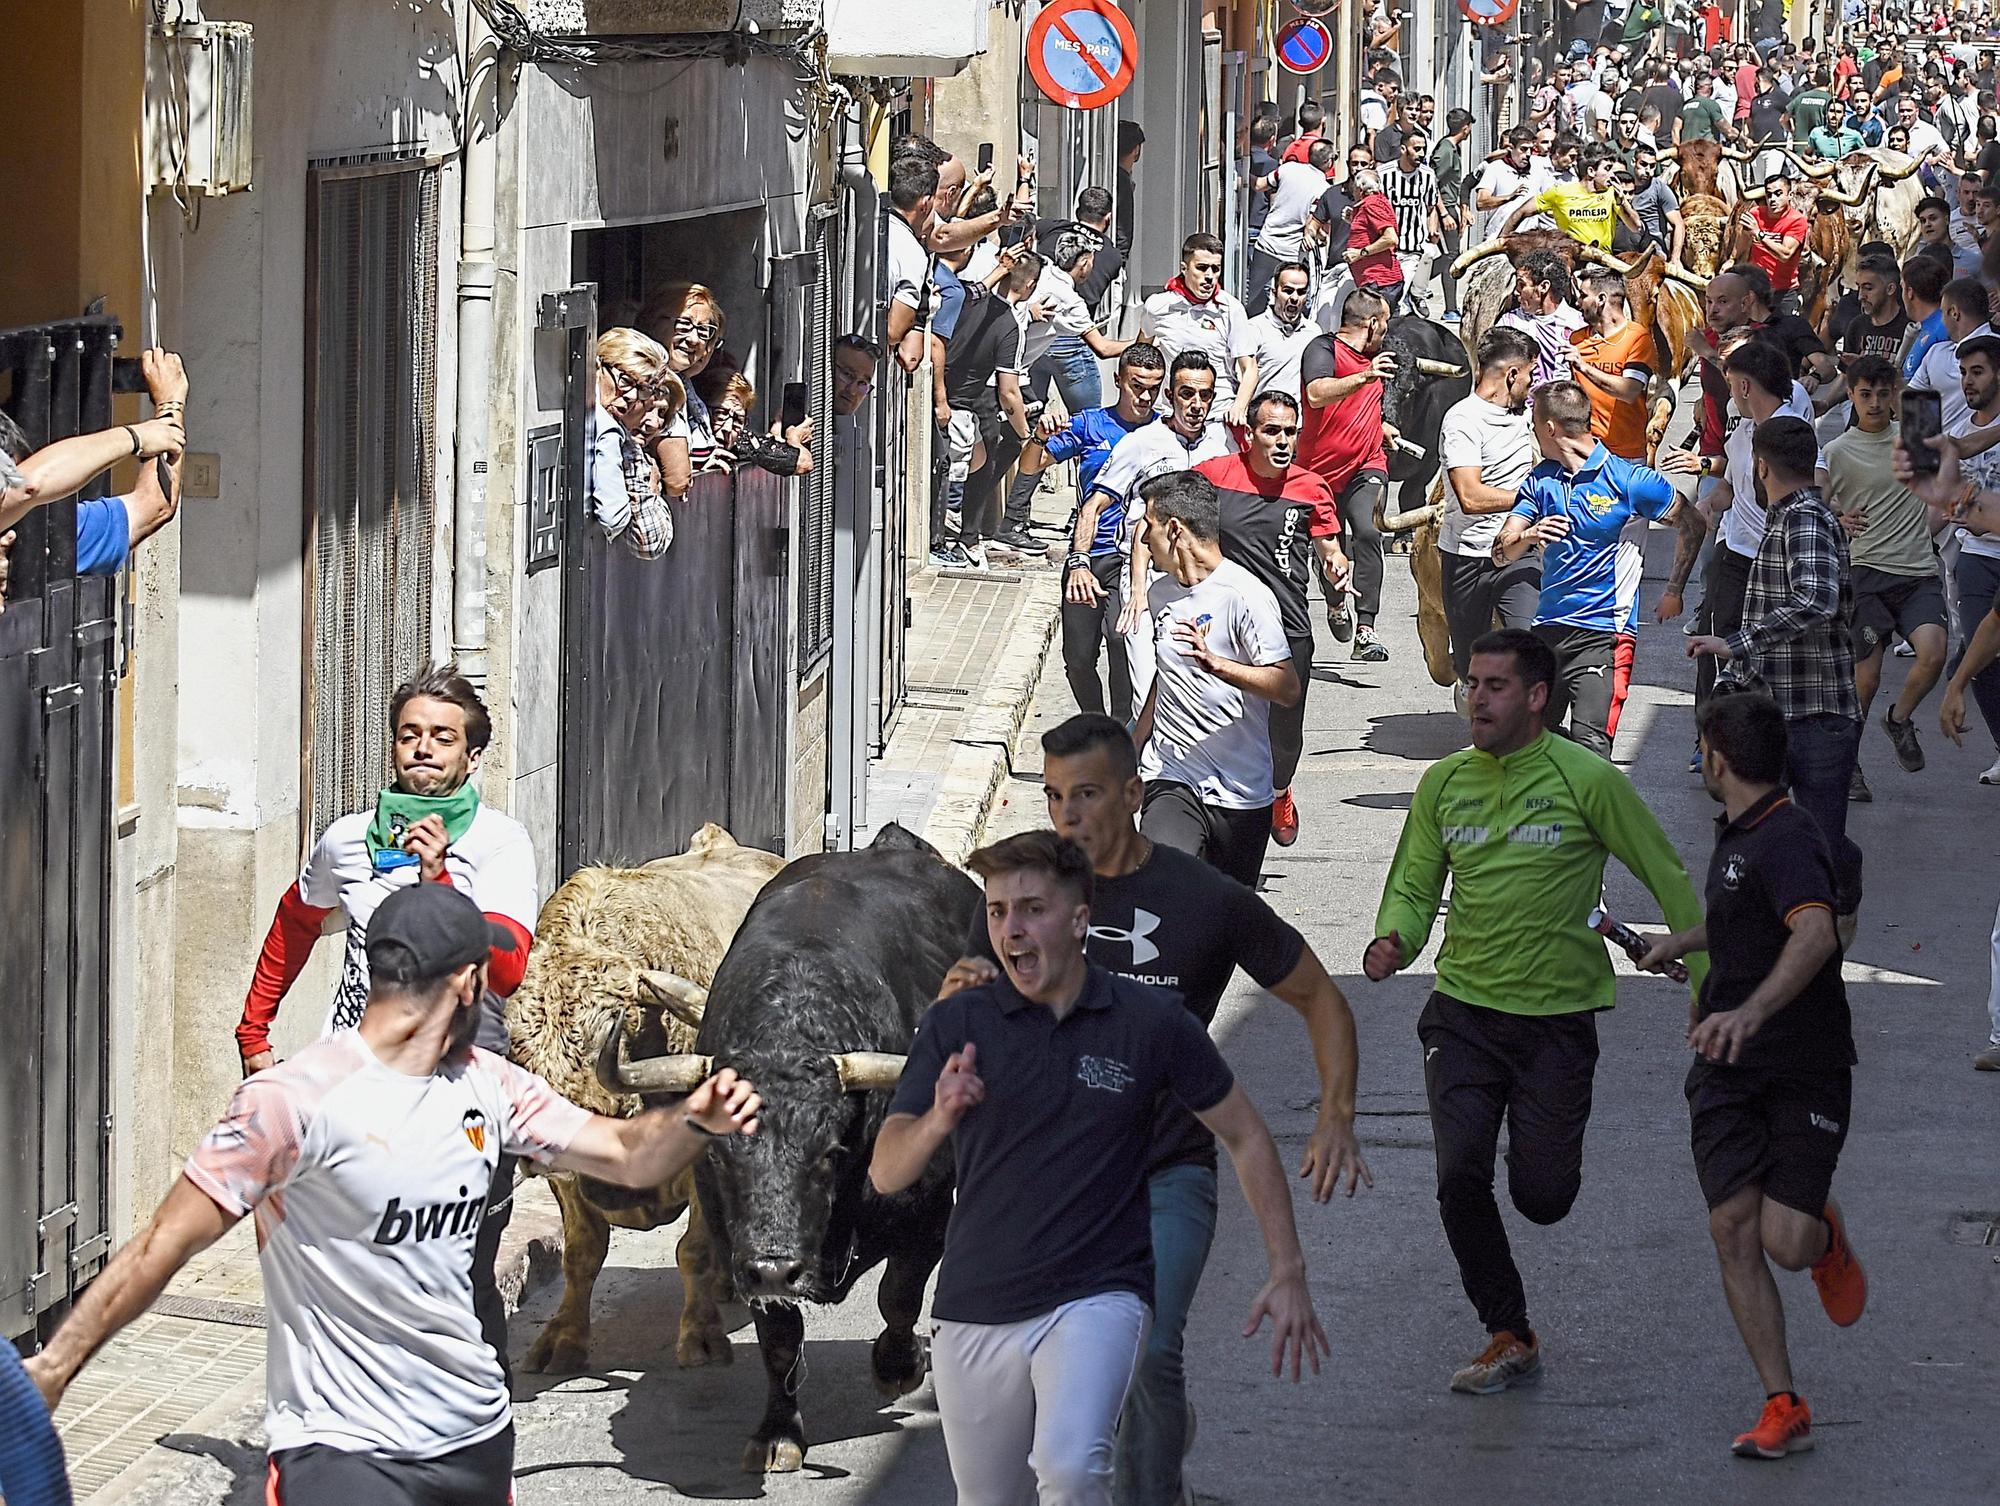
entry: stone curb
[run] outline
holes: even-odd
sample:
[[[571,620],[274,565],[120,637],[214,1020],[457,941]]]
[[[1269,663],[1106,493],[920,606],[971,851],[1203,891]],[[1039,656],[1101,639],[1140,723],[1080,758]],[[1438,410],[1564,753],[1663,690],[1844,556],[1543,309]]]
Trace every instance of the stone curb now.
[[[1024,596],[1009,625],[994,672],[978,703],[968,708],[953,739],[951,755],[940,776],[934,805],[922,835],[949,861],[960,866],[979,843],[979,837],[998,791],[1009,770],[1013,745],[1025,718],[1060,621],[1059,579],[1054,573],[1032,572],[1024,584]]]

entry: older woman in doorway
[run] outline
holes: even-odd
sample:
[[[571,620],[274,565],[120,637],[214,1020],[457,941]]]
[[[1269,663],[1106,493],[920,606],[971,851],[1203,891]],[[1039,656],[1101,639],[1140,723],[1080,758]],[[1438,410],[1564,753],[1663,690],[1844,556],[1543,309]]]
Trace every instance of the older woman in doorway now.
[[[669,367],[687,388],[686,406],[654,447],[667,493],[674,498],[685,496],[694,475],[706,466],[717,446],[708,409],[693,384],[720,352],[726,320],[718,298],[705,284],[678,280],[660,288],[648,302],[639,324],[665,348]]]
[[[708,408],[712,433],[718,447],[707,469],[734,469],[750,463],[780,476],[807,475],[814,466],[810,448],[813,430],[811,419],[788,428],[778,419],[767,436],[755,434],[749,419],[758,397],[753,383],[733,362],[717,361],[697,379],[696,389]]]
[[[597,342],[597,400],[589,416],[587,486],[591,515],[603,532],[640,558],[656,558],[669,548],[674,533],[670,505],[646,446],[649,437],[663,433],[681,413],[685,391],[660,344],[635,329],[618,327],[602,331]]]

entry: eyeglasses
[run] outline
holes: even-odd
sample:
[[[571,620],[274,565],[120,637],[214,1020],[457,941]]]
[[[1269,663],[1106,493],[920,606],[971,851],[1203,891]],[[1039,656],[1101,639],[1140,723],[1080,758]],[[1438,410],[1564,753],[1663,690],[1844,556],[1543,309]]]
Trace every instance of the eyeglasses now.
[[[673,328],[675,337],[694,336],[700,339],[704,345],[713,346],[720,333],[718,326],[711,322],[698,322],[684,316],[676,319]]]

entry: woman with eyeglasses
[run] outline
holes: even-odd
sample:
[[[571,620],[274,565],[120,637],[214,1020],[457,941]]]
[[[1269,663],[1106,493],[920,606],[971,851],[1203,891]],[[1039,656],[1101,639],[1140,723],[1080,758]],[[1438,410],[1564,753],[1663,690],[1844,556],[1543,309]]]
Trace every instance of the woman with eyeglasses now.
[[[709,367],[696,382],[696,392],[707,407],[717,448],[707,464],[710,470],[734,470],[750,464],[780,476],[806,475],[814,468],[810,447],[813,426],[810,418],[787,429],[780,420],[767,435],[756,434],[749,421],[758,393],[748,377],[732,363],[718,363]]]
[[[685,406],[654,447],[666,492],[673,498],[685,497],[694,475],[706,467],[717,445],[708,408],[692,385],[720,351],[725,327],[725,316],[717,296],[705,285],[687,280],[668,283],[650,299],[639,323],[664,348],[669,368],[686,389]]]
[[[663,433],[681,411],[685,391],[679,378],[670,370],[667,353],[656,341],[629,327],[605,329],[597,339],[597,398],[587,424],[587,491],[592,517],[605,533],[641,559],[662,556],[673,541],[673,519],[660,475],[646,449],[648,438]]]

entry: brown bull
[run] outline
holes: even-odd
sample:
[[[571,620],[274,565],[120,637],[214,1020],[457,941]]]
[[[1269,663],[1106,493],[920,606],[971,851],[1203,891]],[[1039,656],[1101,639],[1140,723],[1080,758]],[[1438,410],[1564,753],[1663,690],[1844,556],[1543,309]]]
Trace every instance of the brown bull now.
[[[641,1100],[608,1091],[596,1073],[597,1048],[613,1017],[622,1017],[637,1054],[691,1051],[708,985],[749,905],[783,862],[769,853],[742,847],[712,823],[695,834],[687,853],[629,869],[583,868],[564,883],[542,909],[522,986],[506,1001],[512,1058],[544,1076],[566,1098],[599,1113],[624,1116],[637,1112]],[[611,1226],[647,1230],[671,1222],[687,1211],[690,1223],[676,1254],[685,1290],[675,1355],[682,1366],[729,1362],[732,1353],[716,1305],[721,1288],[689,1172],[662,1187],[637,1193],[571,1175],[551,1179],[563,1219],[564,1296],[525,1358],[532,1371],[572,1372],[588,1364],[591,1291],[608,1252]]]

